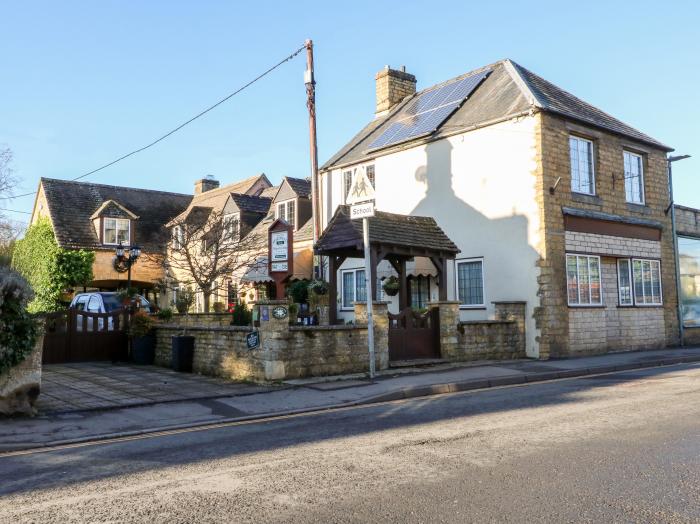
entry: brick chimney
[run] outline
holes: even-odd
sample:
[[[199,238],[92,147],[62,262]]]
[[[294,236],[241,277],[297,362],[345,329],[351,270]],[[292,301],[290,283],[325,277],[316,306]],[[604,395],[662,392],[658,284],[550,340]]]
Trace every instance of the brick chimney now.
[[[218,188],[220,185],[219,181],[215,180],[212,175],[207,175],[206,177],[196,181],[194,187],[194,195],[196,195]]]
[[[375,115],[380,116],[386,113],[407,96],[411,95],[416,93],[416,79],[414,75],[406,73],[404,65],[399,70],[391,69],[388,65],[376,74],[376,108]]]

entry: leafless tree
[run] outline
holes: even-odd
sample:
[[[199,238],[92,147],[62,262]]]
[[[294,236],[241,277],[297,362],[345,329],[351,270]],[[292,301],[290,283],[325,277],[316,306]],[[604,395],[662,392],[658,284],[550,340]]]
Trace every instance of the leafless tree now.
[[[10,221],[4,213],[0,209],[0,265],[9,265],[12,251],[12,246],[19,232],[19,224]],[[0,204],[4,203],[12,194],[12,189],[17,185],[17,180],[10,165],[13,157],[12,152],[8,147],[0,148]]]
[[[10,166],[13,156],[11,149],[7,148],[0,148],[0,199],[4,199],[11,196],[11,191],[17,183],[17,180],[14,176],[14,172]]]
[[[245,236],[240,235],[241,228],[237,220],[225,217],[221,211],[203,207],[195,207],[184,217],[173,220],[168,226],[169,245],[163,262],[168,273],[175,276],[180,284],[192,287],[202,292],[205,313],[210,310],[210,295],[217,287],[217,283],[243,272],[253,265],[267,243],[265,235],[252,233]]]

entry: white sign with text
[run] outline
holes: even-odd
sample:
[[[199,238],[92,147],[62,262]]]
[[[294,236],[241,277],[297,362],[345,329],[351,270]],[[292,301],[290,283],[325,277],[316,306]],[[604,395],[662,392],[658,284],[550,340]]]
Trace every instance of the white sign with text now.
[[[374,202],[368,202],[366,203],[358,204],[350,206],[350,215],[351,219],[358,219],[372,217],[375,215]]]

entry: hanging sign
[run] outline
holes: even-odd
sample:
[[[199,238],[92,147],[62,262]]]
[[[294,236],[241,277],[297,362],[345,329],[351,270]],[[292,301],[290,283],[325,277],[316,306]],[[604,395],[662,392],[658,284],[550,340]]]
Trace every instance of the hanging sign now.
[[[276,296],[279,298],[284,297],[284,283],[293,273],[293,227],[284,220],[278,219],[270,226],[268,236],[268,274],[274,280],[276,287]]]
[[[288,258],[289,231],[284,230],[282,231],[275,231],[270,234],[270,245],[271,257],[270,259],[272,263],[279,262],[286,262]]]
[[[350,215],[351,219],[358,219],[372,217],[374,216],[374,202],[367,202],[365,203],[357,204],[350,206]]]
[[[357,203],[370,201],[375,199],[375,191],[373,186],[367,175],[364,167],[360,167],[355,170],[353,176],[352,183],[347,196],[346,203],[352,205]]]

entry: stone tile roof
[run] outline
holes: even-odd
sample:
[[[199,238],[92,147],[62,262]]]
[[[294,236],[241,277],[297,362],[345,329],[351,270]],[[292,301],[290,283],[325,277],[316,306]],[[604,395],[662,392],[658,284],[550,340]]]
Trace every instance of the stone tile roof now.
[[[285,177],[285,179],[289,184],[293,191],[300,197],[309,198],[311,194],[311,183],[309,179],[302,179],[290,177]]]
[[[98,249],[102,247],[90,217],[110,199],[140,218],[134,222],[134,236],[138,244],[147,251],[162,251],[161,232],[162,226],[185,209],[191,202],[193,196],[183,194],[82,182],[43,178],[39,181],[43,188],[57,241],[61,247],[70,248]]]
[[[261,192],[259,196],[274,199],[274,198],[279,190],[280,186],[281,185],[275,185],[277,186],[272,186],[265,189]]]
[[[234,193],[230,195],[240,210],[255,213],[267,214],[271,206],[272,199],[268,197],[250,195]]]
[[[671,148],[578,98],[510,60],[506,59],[446,81],[450,82],[489,69],[491,73],[466,101],[430,136],[416,139],[378,151],[368,151],[369,144],[401,116],[401,110],[420,93],[436,88],[446,82],[428,88],[401,102],[386,115],[373,119],[355,136],[323,165],[321,169],[326,170],[367,160],[394,150],[395,147],[404,148],[430,140],[469,130],[476,126],[536,109],[549,112],[640,141],[667,151]]]
[[[419,216],[405,215],[376,211],[375,216],[369,219],[369,234],[370,244],[381,244],[398,247],[409,250],[412,248],[455,255],[461,251],[438,225],[434,218]],[[338,207],[333,217],[315,245],[316,253],[326,253],[335,250],[361,251],[363,243],[362,220],[351,220],[349,213],[349,206],[343,206]]]
[[[310,219],[296,231],[295,230],[293,238],[295,242],[299,242],[313,240],[313,219]]]

